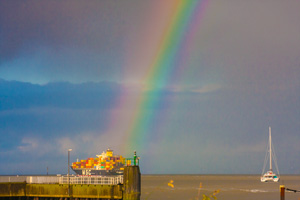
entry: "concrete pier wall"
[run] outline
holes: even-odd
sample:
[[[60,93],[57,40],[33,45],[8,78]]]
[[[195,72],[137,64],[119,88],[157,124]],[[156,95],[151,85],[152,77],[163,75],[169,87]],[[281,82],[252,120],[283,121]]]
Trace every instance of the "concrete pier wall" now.
[[[24,182],[25,183],[0,183],[0,197],[19,197],[26,196],[26,185],[28,185]]]
[[[122,199],[122,185],[70,185],[70,190],[69,189],[69,185],[65,184],[64,185],[54,184],[37,184],[15,183],[0,183],[0,197],[37,197],[42,198],[40,197],[55,198],[86,198],[91,199],[89,198],[106,199]],[[70,191],[70,195],[69,192]]]
[[[126,200],[139,200],[141,195],[141,175],[140,171],[139,166],[132,166],[124,169],[124,184],[123,182],[124,190],[123,199]]]

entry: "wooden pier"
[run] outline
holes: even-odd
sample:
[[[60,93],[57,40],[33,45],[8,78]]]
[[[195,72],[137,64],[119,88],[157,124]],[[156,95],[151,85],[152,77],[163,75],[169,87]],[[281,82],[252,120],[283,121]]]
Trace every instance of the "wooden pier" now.
[[[0,200],[67,200],[84,200],[95,199],[99,200],[110,199],[135,200],[140,200],[141,190],[141,176],[139,166],[129,166],[124,168],[124,173],[123,184],[111,185],[89,184],[70,184],[48,183],[38,183],[16,182],[10,182],[0,183]]]

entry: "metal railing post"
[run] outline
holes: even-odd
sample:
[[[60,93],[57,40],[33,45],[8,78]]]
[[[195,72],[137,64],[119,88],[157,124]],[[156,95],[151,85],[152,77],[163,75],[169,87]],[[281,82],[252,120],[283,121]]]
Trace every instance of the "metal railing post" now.
[[[70,153],[72,150],[73,149],[68,149],[68,194],[70,197]]]

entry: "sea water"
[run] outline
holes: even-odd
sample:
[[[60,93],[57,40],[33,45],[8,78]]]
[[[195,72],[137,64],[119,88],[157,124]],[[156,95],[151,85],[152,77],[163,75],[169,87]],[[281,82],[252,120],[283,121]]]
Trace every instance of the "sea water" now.
[[[142,192],[141,197],[142,200],[160,200],[164,199],[183,200],[202,200],[204,195],[209,196],[213,195],[217,200],[257,200],[280,199],[280,185],[285,185],[285,188],[300,190],[300,175],[283,175],[278,183],[268,182],[270,183],[262,183],[260,180],[260,175],[142,175],[141,181],[142,183],[141,188]],[[291,192],[285,191],[285,200],[296,200],[300,199],[300,193]],[[214,199],[212,196],[210,199]]]

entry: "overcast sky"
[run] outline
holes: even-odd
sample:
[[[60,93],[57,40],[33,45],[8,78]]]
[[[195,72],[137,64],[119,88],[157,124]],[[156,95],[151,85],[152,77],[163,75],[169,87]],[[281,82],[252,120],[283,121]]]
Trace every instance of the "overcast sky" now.
[[[180,48],[181,70],[165,75],[165,84],[161,85],[154,81],[150,83],[145,79],[159,51],[167,29],[171,24],[177,0],[133,0],[47,1],[16,1],[2,0],[0,4],[0,144],[0,174],[44,174],[49,166],[49,173],[60,174],[67,172],[67,149],[72,148],[71,157],[72,161],[94,157],[109,147],[114,149],[115,153],[130,157],[126,149],[136,149],[141,159],[141,173],[181,173],[202,174],[209,173],[260,174],[263,166],[268,137],[268,127],[272,126],[272,135],[277,157],[278,165],[281,174],[291,174],[300,173],[300,132],[300,11],[300,0],[283,1],[279,0],[232,0],[216,1],[208,0],[198,1],[202,8],[194,11],[198,14],[197,20],[191,18],[186,27],[183,48]],[[126,147],[129,127],[135,112],[140,109],[152,113],[151,128],[142,130],[141,135],[146,135],[141,144],[130,143],[130,148]],[[145,87],[151,87],[159,104],[148,108],[139,108],[136,102],[150,94],[143,91]],[[160,73],[160,65],[156,73]]]

